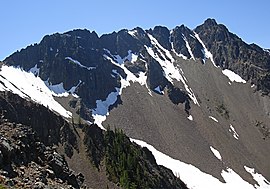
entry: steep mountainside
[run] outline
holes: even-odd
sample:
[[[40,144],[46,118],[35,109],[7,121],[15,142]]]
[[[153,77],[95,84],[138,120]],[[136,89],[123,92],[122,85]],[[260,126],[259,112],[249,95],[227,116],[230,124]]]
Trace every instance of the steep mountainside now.
[[[104,188],[108,187],[113,188],[121,188],[112,183],[113,182],[125,188],[186,188],[186,185],[168,169],[162,166],[157,165],[155,159],[151,153],[147,148],[142,148],[131,142],[120,130],[116,132],[110,131],[104,132],[95,125],[71,124],[66,121],[61,117],[56,115],[45,107],[31,102],[9,92],[0,92],[1,113],[0,142],[0,183],[10,187],[23,188],[42,188],[46,187],[55,188]],[[93,179],[92,175],[95,175],[100,178]],[[104,168],[105,172],[102,176],[102,170],[97,171]],[[81,168],[80,162],[84,163]],[[83,167],[88,168],[86,172]],[[103,179],[103,183],[98,182]]]
[[[207,19],[203,24],[192,30],[183,25],[177,27],[171,30],[162,26],[157,26],[152,29],[146,30],[138,27],[131,30],[123,30],[100,36],[87,30],[74,30],[61,34],[57,33],[44,37],[39,44],[32,45],[11,55],[4,60],[0,75],[0,90],[7,90],[44,105],[63,116],[71,122],[82,118],[90,123],[94,123],[101,127],[121,128],[135,142],[142,146],[149,148],[157,160],[157,164],[162,165],[172,170],[175,175],[180,177],[190,188],[210,188],[214,185],[220,188],[234,188],[239,185],[249,188],[257,187],[262,188],[269,188],[270,172],[269,158],[270,142],[269,136],[270,101],[269,97],[270,85],[269,75],[270,63],[270,52],[254,44],[247,44],[221,24],[212,19]],[[24,77],[28,78],[28,85],[21,86],[20,81]],[[124,171],[114,171],[113,175],[118,175]],[[42,101],[41,95],[45,95],[47,102]],[[13,79],[14,75],[18,75],[17,80]],[[102,147],[106,149],[104,141]]]

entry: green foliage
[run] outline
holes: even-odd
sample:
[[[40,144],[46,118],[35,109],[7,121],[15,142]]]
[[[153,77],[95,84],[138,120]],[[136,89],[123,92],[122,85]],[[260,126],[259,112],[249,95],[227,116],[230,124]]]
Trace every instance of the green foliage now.
[[[0,189],[8,189],[6,187],[0,184]]]
[[[105,142],[105,160],[107,172],[109,176],[109,179],[116,183],[119,183],[121,187],[130,189],[141,188],[149,188],[149,183],[144,180],[144,170],[147,168],[140,161],[141,151],[133,145],[131,143],[127,137],[124,134],[122,130],[117,129],[116,128],[114,132],[108,127],[106,132],[104,136]]]

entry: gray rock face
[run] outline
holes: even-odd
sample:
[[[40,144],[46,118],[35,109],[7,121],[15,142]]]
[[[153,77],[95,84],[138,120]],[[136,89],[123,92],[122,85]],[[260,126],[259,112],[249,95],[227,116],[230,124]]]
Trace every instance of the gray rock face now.
[[[258,46],[254,44],[248,45],[240,38],[234,34],[228,31],[225,25],[217,24],[215,20],[211,19],[207,19],[205,23],[197,27],[195,30],[203,41],[208,49],[213,53],[215,63],[223,68],[233,70],[246,80],[250,80],[257,85],[257,89],[262,91],[263,93],[267,94],[270,92],[269,83],[270,58],[269,53]]]
[[[123,30],[109,34],[105,34],[99,37],[95,32],[91,32],[87,30],[74,30],[61,34],[57,33],[52,35],[45,36],[39,44],[32,45],[6,58],[4,62],[9,65],[19,66],[28,71],[36,65],[39,70],[39,75],[43,80],[53,84],[63,83],[64,88],[68,90],[77,85],[76,92],[81,99],[77,102],[70,103],[70,106],[77,109],[77,113],[83,118],[92,121],[91,110],[96,108],[96,100],[105,100],[110,93],[116,91],[121,85],[119,76],[126,78],[127,76],[122,68],[111,63],[105,55],[109,57],[117,62],[117,57],[122,59],[120,64],[124,64],[128,70],[138,77],[141,72],[146,74],[147,78],[147,84],[154,93],[157,86],[162,90],[169,91],[165,95],[175,104],[183,103],[185,111],[188,112],[192,107],[185,87],[177,86],[167,80],[164,74],[163,67],[147,52],[146,47],[152,48],[155,53],[162,60],[173,61],[166,57],[159,56],[164,50],[158,51],[151,42],[149,35],[153,36],[165,50],[185,56],[188,59],[200,60],[203,64],[206,58],[204,52],[203,46],[195,35],[196,32],[206,47],[213,55],[214,63],[224,69],[231,69],[246,80],[249,80],[256,85],[257,89],[268,95],[270,91],[270,77],[269,73],[270,65],[270,53],[254,44],[250,45],[247,44],[234,34],[230,33],[224,25],[218,23],[213,19],[208,19],[203,24],[192,30],[183,25],[177,27],[170,31],[166,27],[158,26],[146,31],[138,27],[130,31]],[[138,56],[137,60],[132,62],[128,59],[129,53],[133,53]],[[43,132],[43,135],[54,135],[56,131],[50,130],[51,133]],[[109,109],[117,107],[117,103],[121,103],[121,97],[118,97],[116,104]],[[72,153],[67,146],[65,150],[71,155]],[[116,71],[119,75],[115,74]]]
[[[79,184],[76,177],[69,168],[64,157],[55,151],[54,145],[61,145],[65,146],[68,144],[72,150],[77,150],[77,139],[74,132],[70,127],[71,127],[63,118],[56,115],[45,107],[33,103],[20,98],[21,97],[8,92],[6,93],[0,92],[1,113],[0,126],[0,175],[5,177],[6,182],[5,184],[12,187],[22,185],[21,187],[41,188],[60,185],[65,188],[67,184],[59,184],[57,180],[59,179],[69,184],[73,188],[79,188],[82,186],[82,182]],[[4,175],[1,171],[3,170],[7,171]],[[16,105],[16,110],[12,109]],[[50,183],[48,183],[48,179],[51,179]],[[46,124],[43,120],[47,120]],[[13,180],[9,178],[14,178]]]

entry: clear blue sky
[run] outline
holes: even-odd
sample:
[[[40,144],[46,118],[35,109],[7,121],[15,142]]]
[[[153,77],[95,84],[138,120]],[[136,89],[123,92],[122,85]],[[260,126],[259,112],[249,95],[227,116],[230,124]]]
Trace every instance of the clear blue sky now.
[[[123,28],[131,29],[137,26],[147,29],[154,27],[156,25],[164,25],[171,29],[178,25],[184,24],[192,29],[201,24],[208,18],[215,18],[217,22],[225,24],[232,32],[236,34],[248,43],[255,43],[264,48],[270,48],[270,0],[205,0],[195,0],[191,1],[185,0],[138,0],[134,1],[124,0],[105,1],[101,0],[46,0],[42,1],[34,0],[2,0],[0,3],[0,60],[2,60],[13,52],[33,43],[38,43],[44,35],[59,32],[64,32],[76,28],[85,28],[90,30],[94,30],[100,35],[104,33],[109,33],[115,30],[117,31]]]

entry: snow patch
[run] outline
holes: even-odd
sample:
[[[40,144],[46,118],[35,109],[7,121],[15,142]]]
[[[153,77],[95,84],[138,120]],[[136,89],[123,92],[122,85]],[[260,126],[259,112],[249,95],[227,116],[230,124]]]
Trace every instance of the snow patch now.
[[[189,119],[191,121],[193,121],[193,119],[192,115],[190,115],[186,118]]]
[[[222,161],[222,157],[218,150],[217,151],[214,147],[210,146],[210,149],[215,156],[215,157],[221,161]]]
[[[224,69],[223,71],[222,69],[222,73],[229,78],[230,81],[232,82],[236,81],[234,82],[245,83],[247,82],[239,76],[239,75],[228,69]]]
[[[136,29],[132,29],[134,30],[129,30],[128,33],[130,35],[133,37],[137,37],[136,34],[138,33]]]
[[[221,174],[225,181],[225,183],[221,182],[216,178],[209,174],[203,172],[199,169],[193,165],[184,163],[179,160],[174,159],[167,155],[159,151],[152,146],[143,141],[135,139],[129,139],[132,141],[143,147],[147,147],[151,151],[155,158],[158,165],[162,165],[172,170],[173,173],[186,183],[188,188],[197,189],[204,189],[206,188],[211,189],[215,189],[217,188],[222,189],[237,188],[254,189],[254,186],[245,181],[235,172],[230,168],[225,169],[227,170],[222,170]],[[264,189],[263,187],[259,187],[257,188]]]
[[[110,56],[114,61],[116,63],[120,65],[124,64],[127,60],[128,61],[132,63],[136,62],[138,58],[138,55],[137,55],[131,52],[133,51],[129,50],[128,51],[128,55],[123,58],[119,55],[112,55],[110,51],[107,49],[103,49],[106,53],[110,55]],[[107,58],[106,56],[105,58]]]
[[[239,135],[236,131],[234,127],[230,124],[230,127],[229,132],[231,132],[232,133],[234,138],[238,140],[239,139]]]
[[[246,166],[244,166],[245,170],[252,175],[253,179],[259,184],[255,184],[255,188],[265,189],[269,189],[270,187],[270,182],[268,181],[267,180],[264,176],[258,173],[256,173],[254,168],[250,168]]]
[[[161,90],[160,86],[157,86],[154,90],[160,94],[164,94],[165,93]]]
[[[78,61],[73,59],[70,57],[65,57],[66,60],[69,60],[75,64],[77,64],[79,66],[88,70],[92,70],[97,68],[95,67],[87,67],[83,65]]]
[[[54,84],[54,85],[50,82],[49,81],[49,77],[45,82],[44,80],[45,85],[52,91],[52,95],[58,97],[66,97],[70,94],[71,94],[75,97],[78,98],[78,95],[75,94],[75,91],[81,83],[82,82],[80,79],[77,85],[72,87],[68,90],[65,90],[63,86],[63,82],[62,82],[58,84]]]
[[[208,117],[216,122],[219,122],[215,117],[211,116]]]
[[[19,95],[21,97],[26,99],[30,99],[37,103],[49,108],[49,109],[54,111],[67,118],[71,117],[72,116],[71,112],[68,111],[63,108],[59,103],[55,101],[53,97],[53,93],[45,84],[40,78],[35,76],[32,72],[26,72],[19,68],[16,68],[11,66],[7,66],[3,65],[1,69],[0,74],[0,90],[3,91],[10,91],[15,94]]]
[[[96,124],[102,129],[104,130],[106,129],[102,126],[102,122],[106,120],[106,118],[109,114],[109,107],[114,104],[117,100],[117,98],[120,93],[120,88],[115,88],[116,91],[109,94],[105,100],[97,100],[96,103],[96,108],[92,110],[92,114]]]

